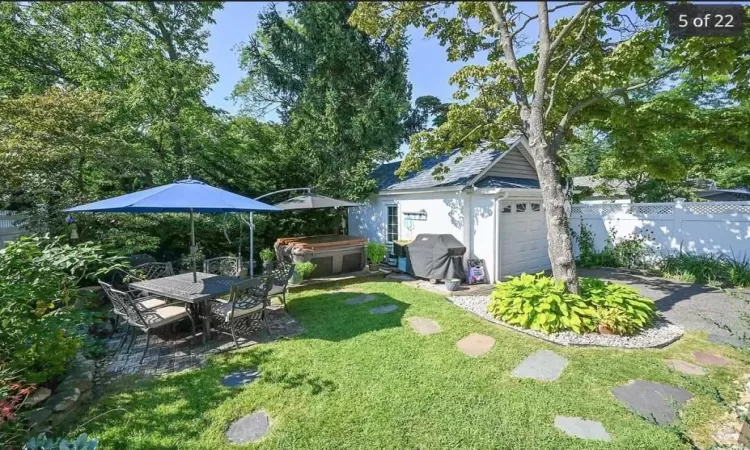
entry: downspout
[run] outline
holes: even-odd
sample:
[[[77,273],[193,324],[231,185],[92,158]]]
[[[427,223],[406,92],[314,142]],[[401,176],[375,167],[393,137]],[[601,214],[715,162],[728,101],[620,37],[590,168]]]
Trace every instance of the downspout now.
[[[500,215],[502,212],[499,204],[508,197],[509,193],[508,191],[503,191],[502,196],[494,197],[494,205],[493,205],[495,213],[494,228],[495,248],[493,253],[494,277],[495,283],[500,282],[500,274],[502,257],[501,253],[500,222]]]

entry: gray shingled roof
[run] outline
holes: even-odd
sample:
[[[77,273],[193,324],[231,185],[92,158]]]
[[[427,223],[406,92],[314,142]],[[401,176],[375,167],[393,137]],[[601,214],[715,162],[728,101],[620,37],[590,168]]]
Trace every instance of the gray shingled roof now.
[[[456,160],[461,156],[457,150],[450,154],[427,159],[422,162],[422,170],[411,174],[402,180],[394,173],[400,165],[401,161],[384,164],[375,169],[372,175],[377,182],[380,191],[394,191],[420,189],[450,186],[464,186],[484,170],[504,152],[487,150],[482,152],[478,150],[468,155],[464,156],[457,163]],[[451,170],[444,174],[442,180],[435,179],[432,174],[433,169],[441,162]],[[516,143],[519,138],[507,138],[503,141],[510,147]]]

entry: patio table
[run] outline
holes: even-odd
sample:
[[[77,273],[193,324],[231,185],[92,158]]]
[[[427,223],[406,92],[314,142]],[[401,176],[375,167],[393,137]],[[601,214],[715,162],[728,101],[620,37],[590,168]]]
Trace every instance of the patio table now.
[[[143,291],[166,298],[197,305],[204,304],[203,342],[206,343],[210,334],[210,316],[211,300],[230,293],[232,285],[245,281],[244,279],[230,276],[224,276],[201,272],[196,272],[197,282],[193,282],[193,273],[187,273],[166,277],[130,283],[131,288]]]

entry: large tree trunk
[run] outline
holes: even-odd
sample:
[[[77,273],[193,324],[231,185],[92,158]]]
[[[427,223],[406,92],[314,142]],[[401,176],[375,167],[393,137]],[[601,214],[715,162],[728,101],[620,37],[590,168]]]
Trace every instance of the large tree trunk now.
[[[578,281],[568,215],[565,210],[566,199],[557,168],[555,153],[546,140],[543,132],[532,123],[529,129],[529,137],[530,151],[534,160],[542,192],[547,230],[548,252],[554,277],[564,282],[571,293],[579,293]]]

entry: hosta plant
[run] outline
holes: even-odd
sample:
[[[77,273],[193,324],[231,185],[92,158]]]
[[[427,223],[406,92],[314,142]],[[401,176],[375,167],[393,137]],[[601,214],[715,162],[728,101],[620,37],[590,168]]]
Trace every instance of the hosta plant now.
[[[650,327],[653,323],[656,308],[653,301],[639,295],[635,288],[591,278],[580,278],[581,295],[585,300],[599,311],[598,315],[610,318],[616,322],[617,329],[609,327],[615,334],[632,334],[644,328]],[[608,312],[617,310],[620,314]]]
[[[498,284],[492,293],[489,311],[494,316],[506,323],[547,333],[551,333],[567,330],[571,330],[577,333],[581,333],[593,330],[596,311],[581,296],[570,294],[567,290],[563,282],[546,276],[542,272],[535,275],[523,274],[518,277],[511,277],[508,281]]]

